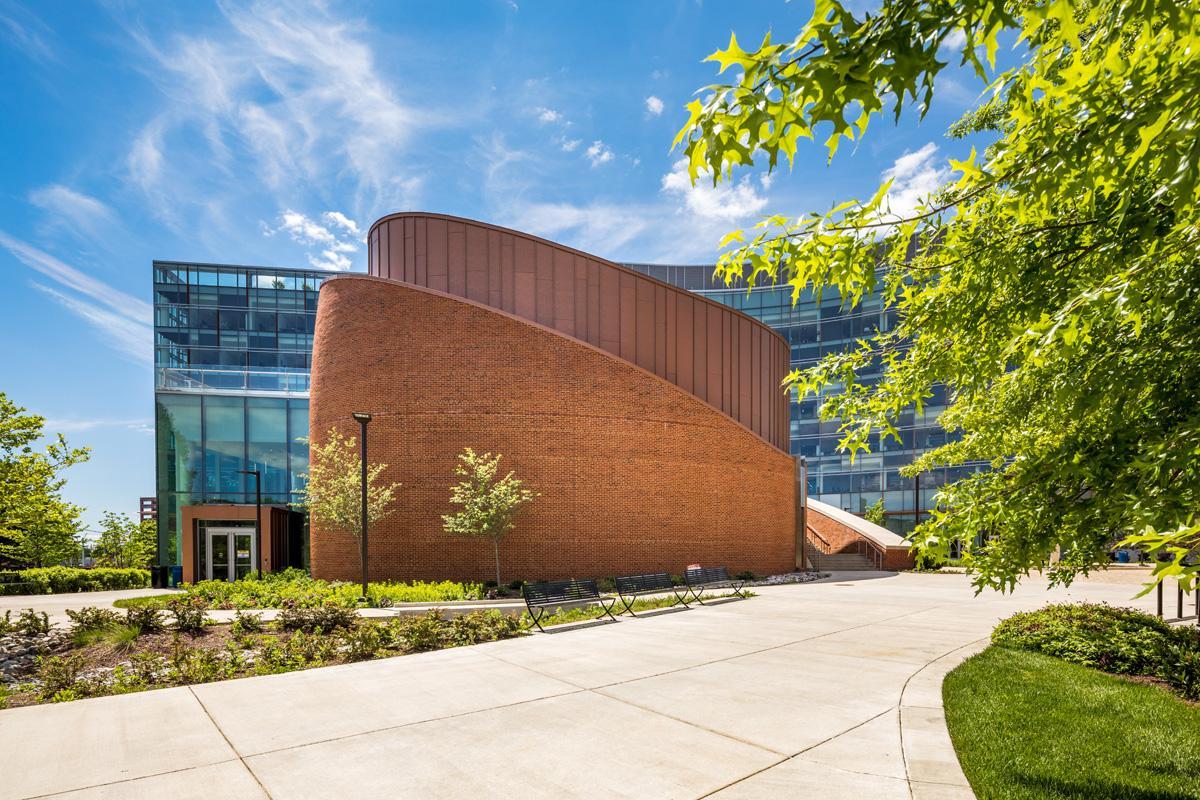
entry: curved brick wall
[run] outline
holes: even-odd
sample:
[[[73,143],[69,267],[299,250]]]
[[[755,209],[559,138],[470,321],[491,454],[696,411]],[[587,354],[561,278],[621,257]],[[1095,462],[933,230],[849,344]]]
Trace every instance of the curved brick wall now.
[[[371,411],[369,460],[388,464],[385,480],[403,482],[396,513],[371,529],[371,577],[396,579],[489,578],[492,574],[490,545],[451,537],[442,531],[440,515],[451,510],[448,497],[456,455],[466,446],[504,454],[504,463],[542,494],[500,546],[504,580],[599,576],[656,570],[678,571],[693,562],[769,574],[795,568],[794,460],[697,397],[631,363],[551,329],[478,303],[401,282],[347,275],[326,281],[322,287],[314,346],[310,418],[312,438],[319,442],[331,426],[357,435],[351,411]],[[316,578],[358,578],[357,544],[351,536],[313,527],[310,560]]]
[[[415,212],[386,216],[372,225],[368,237],[368,274],[430,288],[494,307],[599,347],[669,381],[725,413],[787,453],[790,409],[781,385],[789,369],[789,345],[768,326],[716,302],[597,257],[528,234],[457,217]]]

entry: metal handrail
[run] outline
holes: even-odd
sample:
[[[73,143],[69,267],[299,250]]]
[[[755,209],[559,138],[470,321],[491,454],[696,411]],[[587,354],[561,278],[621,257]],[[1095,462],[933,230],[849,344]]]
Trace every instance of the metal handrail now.
[[[310,389],[310,375],[309,371],[297,372],[203,369],[161,367],[157,370],[156,389],[185,392],[226,391],[241,391],[308,396]]]

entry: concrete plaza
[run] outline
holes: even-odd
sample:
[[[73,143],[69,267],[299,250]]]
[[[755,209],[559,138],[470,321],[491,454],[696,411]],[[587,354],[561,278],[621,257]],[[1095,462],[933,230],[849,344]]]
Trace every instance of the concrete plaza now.
[[[1014,595],[974,594],[962,575],[842,573],[820,583],[760,588],[755,598],[496,643],[329,668],[0,712],[0,798],[58,797],[85,798],[327,798],[331,797],[458,798],[473,796],[675,798],[972,798],[950,745],[941,708],[940,678],[964,657],[983,646],[994,622],[1014,611],[1054,601],[1094,600],[1152,609],[1153,599],[1131,600],[1142,575],[1108,576],[1047,592],[1045,580],[1030,578]]]

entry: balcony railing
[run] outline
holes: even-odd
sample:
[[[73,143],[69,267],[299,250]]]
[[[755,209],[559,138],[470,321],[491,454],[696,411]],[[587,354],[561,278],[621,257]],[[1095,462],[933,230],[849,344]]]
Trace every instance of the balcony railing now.
[[[310,388],[310,376],[308,372],[294,372],[183,368],[159,368],[156,372],[156,389],[166,391],[192,392],[235,391],[293,396],[308,396]]]

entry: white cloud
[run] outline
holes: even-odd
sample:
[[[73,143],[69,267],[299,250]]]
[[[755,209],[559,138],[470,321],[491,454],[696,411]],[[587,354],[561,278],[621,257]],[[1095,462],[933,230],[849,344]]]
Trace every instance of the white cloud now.
[[[961,29],[954,29],[943,40],[940,46],[940,51],[944,51],[948,53],[960,52],[966,43],[966,33]]]
[[[736,183],[721,183],[714,187],[709,180],[702,177],[693,187],[687,172],[687,161],[681,158],[673,166],[671,172],[663,176],[660,189],[668,195],[682,199],[687,210],[698,217],[707,220],[730,222],[748,217],[762,211],[768,200],[757,191],[748,174]]]
[[[657,116],[661,115],[664,109],[664,104],[662,100],[656,96],[651,95],[645,98],[645,105],[648,113],[653,116]]]
[[[602,140],[595,140],[587,150],[585,154],[592,167],[596,167],[612,160],[614,156],[612,150]]]
[[[362,233],[357,223],[339,211],[327,211],[321,216],[329,222],[342,228],[350,234],[357,236]]]
[[[99,200],[60,184],[51,184],[32,191],[29,195],[30,202],[53,215],[55,222],[66,222],[86,232],[97,234],[104,232],[117,224],[116,214],[105,204]]]
[[[562,116],[560,112],[546,107],[539,107],[534,110],[539,122],[546,123],[554,123],[562,120]]]
[[[155,62],[150,72],[166,96],[166,108],[145,125],[131,145],[127,160],[131,180],[147,193],[164,219],[176,218],[180,204],[200,204],[192,198],[205,192],[207,183],[220,173],[244,182],[247,174],[283,198],[314,184],[333,184],[352,196],[352,208],[367,209],[410,204],[423,179],[413,173],[408,148],[415,131],[438,123],[432,114],[402,101],[383,78],[360,22],[338,18],[324,2],[288,3],[267,1],[250,4],[218,4],[228,26],[220,31],[165,37],[131,31]],[[174,191],[180,184],[192,187],[190,192]]]
[[[573,152],[581,145],[582,141],[578,139],[564,139],[561,144],[561,149],[565,152]]]
[[[96,279],[43,251],[0,231],[0,244],[22,263],[66,288],[89,297],[125,317],[144,325],[150,325],[152,321],[152,308],[150,304]]]
[[[45,429],[52,432],[68,434],[85,432],[101,428],[121,428],[149,435],[154,434],[154,421],[149,418],[120,419],[116,418],[97,418],[93,419],[47,419]]]
[[[950,170],[939,161],[937,145],[931,142],[914,152],[907,151],[897,159],[892,166],[882,173],[883,180],[893,180],[885,201],[887,214],[902,218],[909,216],[922,204],[926,198],[943,184],[949,176]]]
[[[53,32],[39,19],[16,3],[5,3],[0,10],[0,40],[5,40],[17,50],[24,52],[26,56],[36,61],[50,61],[56,59],[56,54],[47,41],[53,37]]]
[[[509,211],[507,223],[517,229],[558,241],[568,237],[572,244],[584,250],[605,256],[646,232],[651,223],[644,209],[635,205],[609,204],[598,203],[586,206],[578,206],[568,203],[534,203]]]
[[[153,330],[150,325],[120,313],[114,312],[59,291],[53,288],[34,281],[31,285],[89,324],[107,340],[109,344],[136,363],[148,366],[151,362],[152,352]]]
[[[316,268],[343,271],[350,269],[353,262],[344,254],[356,252],[360,248],[357,241],[346,237],[342,232],[357,237],[362,234],[358,224],[340,211],[326,211],[321,216],[330,225],[324,225],[299,212],[288,209],[281,214],[279,228],[272,228],[264,224],[264,235],[270,236],[282,231],[287,233],[292,240],[309,248],[307,259],[310,265]]]

